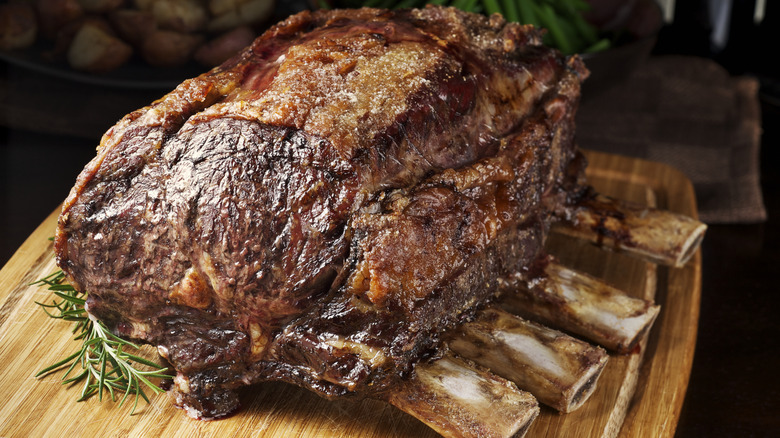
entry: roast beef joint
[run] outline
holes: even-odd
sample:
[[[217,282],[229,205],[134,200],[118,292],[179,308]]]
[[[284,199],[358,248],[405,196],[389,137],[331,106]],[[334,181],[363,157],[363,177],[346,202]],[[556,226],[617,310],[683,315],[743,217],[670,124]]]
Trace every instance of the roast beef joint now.
[[[325,397],[366,397],[388,401],[446,435],[512,435],[524,432],[539,410],[536,398],[564,413],[577,408],[592,391],[610,350],[628,350],[655,319],[659,306],[610,290],[579,322],[585,329],[578,332],[565,300],[548,297],[558,291],[609,289],[598,280],[563,268],[542,251],[552,225],[575,234],[664,263],[682,265],[698,245],[705,226],[668,212],[629,206],[594,193],[584,179],[585,160],[576,147],[574,117],[587,71],[579,56],[566,57],[542,44],[540,29],[448,8],[430,7],[395,11],[365,9],[301,12],[269,29],[240,54],[211,71],[183,83],[161,99],[124,117],[102,137],[96,157],[86,166],[64,204],[55,238],[56,260],[76,289],[88,292],[87,311],[120,336],[154,345],[176,372],[170,392],[176,404],[196,418],[220,418],[238,409],[237,388],[269,380],[291,382]],[[614,333],[608,326],[589,339],[590,318],[620,322]],[[649,217],[672,228],[661,238],[640,239],[658,227]],[[559,332],[556,327],[603,346],[598,347]],[[529,321],[538,313],[551,328]],[[667,240],[663,249],[642,244]]]

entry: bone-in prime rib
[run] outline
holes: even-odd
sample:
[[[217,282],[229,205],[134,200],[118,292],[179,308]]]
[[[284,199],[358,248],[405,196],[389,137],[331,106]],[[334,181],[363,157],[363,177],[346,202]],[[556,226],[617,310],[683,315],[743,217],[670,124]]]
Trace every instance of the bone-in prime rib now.
[[[89,291],[87,310],[119,335],[153,344],[177,371],[172,390],[179,405],[201,418],[222,416],[237,408],[236,388],[256,382],[282,379],[328,397],[346,395],[377,397],[413,370],[415,363],[437,356],[441,335],[495,297],[498,281],[532,262],[540,252],[550,224],[577,192],[584,162],[574,146],[574,115],[585,70],[578,57],[567,58],[541,44],[541,33],[533,28],[446,8],[430,7],[420,10],[341,10],[299,13],[270,29],[241,54],[212,71],[185,82],[160,100],[125,117],[102,138],[97,155],[84,169],[65,203],[56,236],[57,261],[77,289]]]

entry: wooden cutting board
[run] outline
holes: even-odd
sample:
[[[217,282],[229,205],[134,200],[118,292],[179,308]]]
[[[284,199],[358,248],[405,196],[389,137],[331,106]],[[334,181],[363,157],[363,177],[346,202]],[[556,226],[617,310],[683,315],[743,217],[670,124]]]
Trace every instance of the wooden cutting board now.
[[[211,422],[192,421],[182,411],[174,408],[166,395],[153,396],[151,405],[142,404],[132,417],[129,406],[95,399],[76,403],[81,388],[62,386],[59,373],[38,379],[33,376],[41,369],[75,350],[77,344],[71,340],[70,324],[49,318],[34,302],[49,299],[49,292],[30,283],[55,271],[50,238],[54,232],[57,212],[52,213],[24,243],[0,273],[0,437],[77,436],[125,437],[130,436],[200,437],[285,436],[318,437],[421,437],[437,435],[421,422],[380,401],[325,400],[305,390],[282,383],[266,383],[244,389],[241,395],[243,410],[227,419]],[[597,275],[636,296],[654,298],[663,308],[648,338],[634,354],[612,356],[591,399],[579,410],[563,416],[545,407],[529,431],[527,437],[673,437],[692,366],[700,299],[701,256],[698,252],[683,269],[661,268],[617,253],[610,253],[571,239],[553,235],[547,247],[566,265]],[[649,204],[697,217],[693,185],[680,173],[666,165],[588,151],[590,181],[602,193]]]

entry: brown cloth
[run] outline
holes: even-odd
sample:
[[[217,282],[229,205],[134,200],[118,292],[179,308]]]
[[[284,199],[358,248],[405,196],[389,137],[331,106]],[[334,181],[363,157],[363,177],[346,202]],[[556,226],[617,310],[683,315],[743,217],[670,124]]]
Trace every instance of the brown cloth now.
[[[757,79],[747,77],[734,77],[713,61],[703,58],[679,56],[662,56],[649,58],[622,81],[606,89],[596,90],[584,95],[577,118],[578,144],[584,148],[636,157],[668,164],[682,171],[693,183],[697,197],[700,219],[706,223],[755,223],[766,219],[759,178],[759,161],[761,121]]]

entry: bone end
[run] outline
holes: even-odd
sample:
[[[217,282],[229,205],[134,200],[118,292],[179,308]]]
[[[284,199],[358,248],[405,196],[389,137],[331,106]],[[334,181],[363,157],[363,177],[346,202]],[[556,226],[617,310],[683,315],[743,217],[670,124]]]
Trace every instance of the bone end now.
[[[596,278],[564,267],[554,262],[549,262],[542,273],[532,278],[524,278],[517,276],[509,283],[501,287],[506,291],[499,305],[506,311],[582,337],[617,353],[626,353],[632,350],[652,326],[660,310],[660,306],[646,300],[634,298]]]
[[[442,358],[429,363],[419,363],[409,379],[405,379],[388,397],[388,403],[417,418],[440,434],[447,437],[523,437],[540,411],[538,403],[531,394],[517,389],[513,383],[477,367],[449,353]]]
[[[594,391],[598,380],[608,360],[606,351],[558,331],[523,319],[498,309],[491,308],[483,310],[474,321],[462,325],[454,336],[448,342],[454,353],[469,359],[516,384],[520,389],[530,392],[542,403],[564,413],[573,411],[580,407]]]
[[[555,224],[553,231],[592,242],[598,246],[623,252],[656,263],[676,267],[684,266],[700,246],[707,228],[706,224],[690,217],[673,212],[648,207],[599,195],[595,195],[584,199],[572,207],[570,220]]]
[[[553,406],[562,413],[570,413],[580,408],[590,397],[596,389],[598,380],[608,361],[609,357],[605,350],[595,347],[594,351],[595,361],[585,368],[578,379],[567,389],[563,392],[562,403],[557,406]]]
[[[678,257],[673,260],[672,267],[681,267],[685,265],[697,251],[703,239],[707,229],[707,225],[697,221],[691,228],[688,234],[688,238],[684,240]]]

